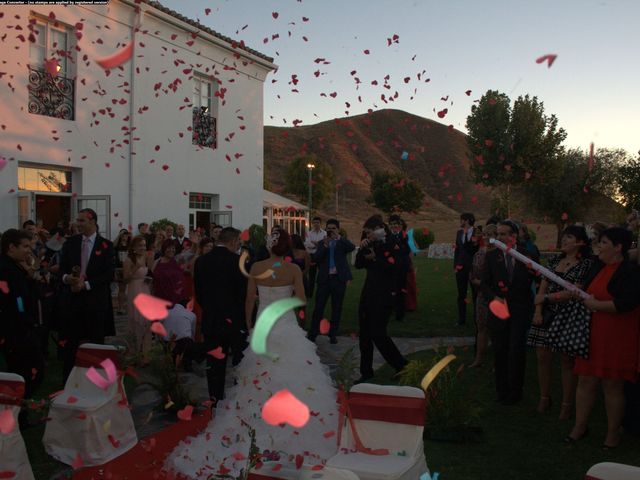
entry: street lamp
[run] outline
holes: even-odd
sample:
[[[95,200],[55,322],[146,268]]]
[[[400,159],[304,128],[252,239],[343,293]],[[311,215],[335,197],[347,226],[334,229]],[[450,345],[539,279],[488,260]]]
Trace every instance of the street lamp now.
[[[312,207],[312,173],[315,166],[312,162],[307,164],[308,174],[308,202],[309,210],[311,213]]]

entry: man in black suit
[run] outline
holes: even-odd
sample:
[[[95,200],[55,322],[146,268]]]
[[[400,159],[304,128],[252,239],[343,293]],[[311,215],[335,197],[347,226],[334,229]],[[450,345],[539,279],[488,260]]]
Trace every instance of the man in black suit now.
[[[347,283],[353,278],[350,269],[347,254],[355,249],[354,244],[339,234],[339,222],[335,219],[328,219],[326,224],[327,237],[317,245],[317,249],[312,258],[318,267],[316,300],[310,329],[307,338],[314,342],[319,332],[320,323],[323,316],[327,301],[331,296],[331,315],[329,335],[331,344],[336,344],[342,309]]]
[[[41,339],[37,332],[38,316],[36,285],[30,280],[23,266],[31,256],[31,235],[26,231],[10,229],[2,234],[0,262],[0,348],[6,359],[8,371],[22,376],[25,381],[25,398],[30,398],[43,376],[44,360],[42,356]],[[19,417],[21,427],[26,426],[26,410],[22,410]]]
[[[488,325],[495,356],[495,377],[498,402],[509,405],[517,403],[522,399],[526,353],[526,337],[534,309],[532,285],[535,278],[535,273],[523,263],[516,260],[511,256],[498,249],[487,252],[481,286],[482,293],[487,302],[496,301],[506,303],[510,316],[506,319],[499,319],[490,310],[488,318]],[[517,246],[518,225],[509,220],[504,220],[498,224],[497,233],[498,240],[526,255],[526,250]],[[531,258],[537,262],[539,258]]]
[[[207,379],[210,398],[214,405],[224,397],[227,356],[232,348],[236,355],[244,339],[244,308],[246,296],[247,282],[240,270],[238,251],[240,243],[240,231],[231,227],[225,227],[219,234],[216,245],[212,251],[198,258],[194,268],[194,286],[196,298],[203,310],[202,331],[207,353],[221,346],[224,355],[222,359],[207,355]]]
[[[463,213],[460,217],[460,228],[456,235],[454,255],[454,265],[458,294],[457,298],[458,314],[457,325],[464,325],[466,321],[466,307],[468,286],[470,285],[469,278],[472,268],[473,258],[479,247],[477,238],[474,234],[474,228],[475,218],[472,213]],[[474,307],[474,317],[475,319],[476,287],[471,283],[472,299]]]
[[[60,271],[62,282],[69,292],[67,304],[63,306],[64,310],[61,314],[62,324],[60,331],[60,339],[63,345],[63,382],[65,382],[75,363],[75,356],[78,346],[84,342],[103,344],[105,336],[115,336],[115,328],[111,294],[111,283],[114,279],[115,265],[115,256],[113,244],[98,233],[97,216],[96,212],[88,207],[79,211],[76,221],[77,227],[80,233],[71,237],[65,242],[61,252]]]
[[[373,362],[374,344],[385,360],[399,373],[408,362],[402,355],[393,341],[387,334],[387,326],[389,318],[395,305],[395,297],[397,285],[397,271],[401,268],[399,259],[401,254],[396,248],[396,241],[379,216],[373,216],[365,222],[363,229],[363,239],[356,257],[355,265],[356,269],[366,269],[367,273],[360,299],[358,312],[359,322],[360,378],[357,382],[363,382],[373,377]]]

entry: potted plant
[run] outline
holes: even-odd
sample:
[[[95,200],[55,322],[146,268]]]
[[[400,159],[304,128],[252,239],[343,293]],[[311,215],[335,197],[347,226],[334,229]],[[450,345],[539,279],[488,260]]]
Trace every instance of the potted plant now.
[[[438,441],[462,443],[467,442],[477,442],[482,440],[482,429],[478,424],[480,410],[475,400],[476,396],[471,394],[461,381],[461,377],[465,374],[464,363],[454,360],[440,372],[428,388],[426,393],[427,403],[425,422],[425,438]],[[420,387],[424,375],[444,356],[436,351],[435,355],[429,359],[411,361],[399,375],[398,384]]]

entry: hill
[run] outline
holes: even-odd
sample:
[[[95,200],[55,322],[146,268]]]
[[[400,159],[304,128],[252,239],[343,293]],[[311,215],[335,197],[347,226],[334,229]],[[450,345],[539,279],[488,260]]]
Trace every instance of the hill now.
[[[324,217],[335,216],[343,222],[349,231],[357,232],[365,218],[378,211],[365,201],[369,194],[370,177],[377,171],[402,172],[422,185],[426,194],[425,201],[416,215],[403,215],[411,225],[442,225],[444,236],[436,235],[438,242],[446,241],[456,229],[459,212],[472,211],[482,222],[490,215],[491,201],[488,190],[473,183],[469,173],[469,152],[464,133],[435,121],[394,109],[383,109],[368,114],[331,120],[308,126],[288,127],[266,126],[264,132],[264,153],[265,185],[275,192],[284,193],[284,173],[290,161],[298,155],[313,154],[332,166],[337,184],[336,197],[321,207],[320,214]],[[595,209],[598,213],[615,211],[616,202],[604,198]],[[528,212],[521,212],[520,216],[533,223],[537,220]],[[300,198],[301,203],[307,203],[307,198]],[[597,215],[589,214],[589,219]],[[605,221],[609,219],[597,217]]]

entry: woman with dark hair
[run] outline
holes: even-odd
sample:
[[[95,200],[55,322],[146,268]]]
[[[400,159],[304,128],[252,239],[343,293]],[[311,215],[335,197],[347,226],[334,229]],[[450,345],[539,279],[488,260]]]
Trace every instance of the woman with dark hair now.
[[[177,263],[175,259],[176,249],[176,243],[173,239],[168,239],[163,242],[160,250],[161,256],[155,263],[152,270],[154,279],[153,286],[154,292],[158,297],[166,299],[174,303],[180,303],[185,300],[184,291],[184,275],[182,270]]]
[[[291,261],[299,267],[303,275],[303,283],[305,288],[305,292],[308,293],[308,274],[311,264],[311,258],[304,245],[304,243],[300,235],[296,234],[291,234],[292,251],[293,255]]]
[[[540,398],[537,409],[538,413],[545,413],[551,406],[550,388],[551,380],[551,371],[554,348],[550,341],[548,333],[549,328],[554,321],[562,321],[565,316],[574,310],[569,302],[572,294],[555,283],[542,279],[536,298],[536,306],[532,324],[528,336],[527,345],[536,348],[540,394]],[[548,268],[563,279],[580,286],[593,263],[590,257],[590,244],[585,227],[573,225],[566,228],[561,235],[561,253],[548,261]],[[561,351],[562,402],[559,419],[566,420],[571,416],[576,381],[573,371],[575,358]]]
[[[387,333],[387,325],[395,304],[394,294],[396,286],[395,282],[396,260],[397,255],[391,232],[379,216],[373,216],[366,221],[363,227],[363,239],[355,259],[355,268],[368,270],[360,298],[359,311],[360,378],[357,382],[364,382],[373,376],[373,349],[375,345],[387,362],[399,373],[408,363]]]
[[[565,438],[565,442],[571,444],[585,436],[588,431],[587,422],[595,401],[599,384],[604,392],[608,428],[602,450],[614,448],[620,443],[620,428],[625,408],[624,381],[637,382],[640,354],[640,272],[637,266],[628,261],[628,253],[632,240],[631,232],[622,228],[614,227],[605,230],[600,234],[598,259],[585,278],[586,291],[592,296],[583,300],[584,306],[592,312],[588,359],[576,358],[574,373],[579,376],[576,398],[576,422],[570,434]]]
[[[135,354],[141,356],[141,361],[144,365],[147,361],[146,357],[151,347],[151,337],[150,326],[148,320],[142,316],[133,303],[135,298],[141,293],[150,294],[150,284],[149,269],[151,257],[147,252],[146,238],[141,235],[133,238],[130,244],[128,254],[123,263],[123,281],[126,285],[126,290],[128,301],[128,309],[129,331],[135,338]]]

